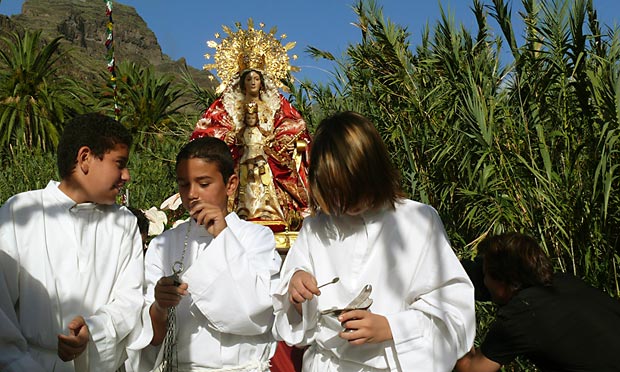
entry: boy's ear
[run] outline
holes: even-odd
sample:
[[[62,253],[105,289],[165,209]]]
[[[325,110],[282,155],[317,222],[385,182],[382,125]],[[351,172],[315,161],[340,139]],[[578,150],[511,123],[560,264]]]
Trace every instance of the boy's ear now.
[[[87,146],[84,146],[80,147],[77,154],[77,159],[76,157],[77,164],[76,168],[80,168],[78,169],[81,170],[83,174],[87,174],[89,170],[90,161],[89,163],[89,161],[92,156],[92,154],[91,149]]]
[[[230,176],[226,185],[226,191],[228,196],[234,195],[239,183],[239,179],[237,175],[235,174],[234,174]]]

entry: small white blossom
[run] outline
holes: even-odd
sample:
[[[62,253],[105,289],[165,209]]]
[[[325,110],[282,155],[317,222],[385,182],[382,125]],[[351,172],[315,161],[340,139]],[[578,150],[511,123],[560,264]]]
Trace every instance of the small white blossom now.
[[[165,210],[167,209],[172,210],[177,210],[182,203],[179,192],[167,198],[160,206],[160,209]]]
[[[145,216],[149,221],[148,235],[153,236],[161,234],[164,230],[167,219],[166,213],[160,210],[159,211],[156,207],[152,207],[144,212]]]

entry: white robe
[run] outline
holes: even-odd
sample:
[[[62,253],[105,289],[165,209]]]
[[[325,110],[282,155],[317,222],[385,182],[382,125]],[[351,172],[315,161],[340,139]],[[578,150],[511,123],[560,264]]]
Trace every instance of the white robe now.
[[[58,188],[58,182],[51,181],[45,189],[21,193],[10,198],[0,210],[0,371],[115,371],[126,357],[125,349],[127,336],[139,320],[142,303],[143,261],[141,243],[135,216],[128,209],[116,205],[76,204]],[[63,362],[57,355],[58,333],[68,334],[67,324],[79,314],[85,318],[91,337],[87,348],[75,361]]]
[[[281,273],[282,280],[273,297],[275,314],[274,335],[292,345],[311,345],[304,355],[304,371],[451,371],[457,359],[466,353],[472,346],[475,334],[474,291],[471,282],[451,248],[440,218],[432,207],[409,200],[396,203],[396,209],[334,219],[322,214],[305,219],[298,238],[286,257]],[[320,315],[320,311],[332,308],[343,308],[357,295],[366,284],[371,284],[373,302],[370,311],[387,317],[394,340],[376,344],[352,345],[337,335],[343,328],[333,315]],[[321,288],[321,295],[303,303],[301,317],[288,301],[288,284],[294,272],[301,269],[313,274],[319,285],[340,277],[339,282]]]
[[[257,365],[268,366],[268,361],[275,351],[275,341],[271,334],[273,311],[270,293],[273,283],[277,282],[281,260],[275,248],[275,241],[272,231],[266,227],[241,220],[234,212],[226,216],[227,227],[214,239],[203,226],[199,226],[192,219],[158,236],[151,241],[145,257],[145,308],[143,312],[144,328],[129,348],[134,349],[143,348],[139,362],[132,360],[132,369],[146,371],[153,369],[161,360],[160,346],[149,346],[153,333],[148,311],[154,300],[154,286],[161,277],[172,275],[173,262],[180,260],[187,235],[187,250],[184,261],[185,272],[181,276],[182,281],[188,283],[188,295],[182,299],[176,310],[177,324],[177,351],[180,370],[205,369],[221,369],[239,366],[250,366],[249,370],[263,371]]]

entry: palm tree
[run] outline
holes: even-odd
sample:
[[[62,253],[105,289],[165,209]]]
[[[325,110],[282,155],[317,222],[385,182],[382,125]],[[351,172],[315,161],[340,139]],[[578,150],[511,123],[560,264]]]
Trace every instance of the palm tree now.
[[[181,70],[181,77],[190,94],[190,103],[194,105],[197,110],[196,111],[200,113],[204,113],[213,102],[217,99],[218,95],[213,88],[204,88],[200,86],[195,80],[189,71],[186,64]]]
[[[74,81],[56,74],[59,59],[64,55],[60,50],[60,37],[46,43],[42,40],[40,31],[27,31],[21,36],[16,32],[0,38],[0,110],[0,146],[21,145],[46,149],[54,149],[57,144],[63,121],[70,116],[82,110],[81,100],[78,96],[80,91]]]
[[[101,105],[112,113],[117,103],[120,110],[119,120],[133,133],[135,143],[147,148],[150,141],[155,139],[166,131],[175,129],[176,117],[180,109],[189,103],[178,103],[179,98],[183,97],[184,91],[179,85],[173,84],[173,77],[167,74],[157,75],[151,66],[146,67],[140,66],[132,62],[123,62],[117,66],[116,93],[110,84],[104,92],[99,93],[103,96]]]

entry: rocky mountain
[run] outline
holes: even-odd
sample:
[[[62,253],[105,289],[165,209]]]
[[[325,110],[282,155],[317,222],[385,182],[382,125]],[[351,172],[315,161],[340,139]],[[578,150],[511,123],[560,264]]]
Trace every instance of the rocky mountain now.
[[[10,16],[0,15],[0,34],[4,35],[8,32],[26,29],[41,30],[44,38],[49,40],[62,35],[63,50],[68,52],[67,61],[60,70],[80,81],[103,84],[102,78],[107,72],[106,26],[109,20],[105,13],[105,3],[101,1],[85,0],[26,0],[23,4],[21,14]],[[185,63],[184,59],[173,61],[170,57],[163,53],[155,35],[133,7],[114,2],[113,9],[115,58],[117,62],[130,61],[143,65],[153,65],[156,71],[170,73],[179,77],[181,68]],[[210,73],[187,66],[198,85],[205,88],[215,87],[218,82],[209,79]]]

